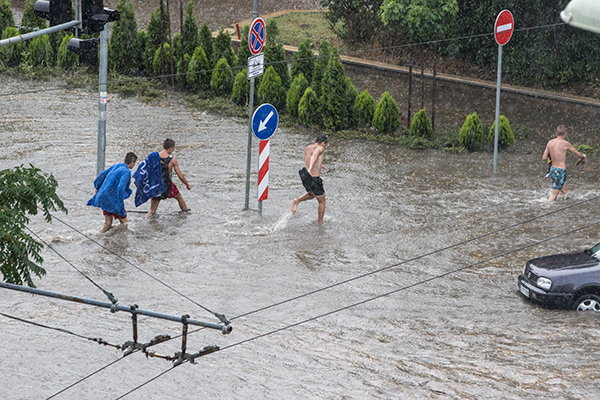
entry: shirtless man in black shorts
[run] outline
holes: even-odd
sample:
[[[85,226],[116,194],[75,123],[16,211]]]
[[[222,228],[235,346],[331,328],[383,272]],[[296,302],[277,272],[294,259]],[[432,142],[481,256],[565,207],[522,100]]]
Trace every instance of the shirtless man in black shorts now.
[[[317,138],[315,143],[306,147],[304,154],[305,167],[299,172],[303,185],[307,192],[302,196],[293,200],[291,210],[294,215],[296,214],[298,203],[316,198],[318,202],[318,223],[322,223],[324,217],[326,198],[322,180],[319,175],[321,169],[326,170],[326,167],[322,164],[324,156],[324,150],[328,142],[327,135],[321,134]]]

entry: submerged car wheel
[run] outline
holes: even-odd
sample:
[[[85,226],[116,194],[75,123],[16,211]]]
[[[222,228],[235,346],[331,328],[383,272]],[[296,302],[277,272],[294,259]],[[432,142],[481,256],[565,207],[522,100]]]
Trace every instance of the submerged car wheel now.
[[[600,312],[600,296],[593,294],[586,294],[579,297],[576,302],[576,311],[593,311]]]

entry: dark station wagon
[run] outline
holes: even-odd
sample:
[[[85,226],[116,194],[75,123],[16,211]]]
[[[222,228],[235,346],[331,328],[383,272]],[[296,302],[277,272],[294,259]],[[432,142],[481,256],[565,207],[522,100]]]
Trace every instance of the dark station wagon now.
[[[518,291],[534,303],[550,308],[567,309],[573,309],[581,311],[591,310],[600,312],[600,242],[593,247],[583,251],[564,254],[552,255],[533,259],[526,262],[523,272],[518,278]]]

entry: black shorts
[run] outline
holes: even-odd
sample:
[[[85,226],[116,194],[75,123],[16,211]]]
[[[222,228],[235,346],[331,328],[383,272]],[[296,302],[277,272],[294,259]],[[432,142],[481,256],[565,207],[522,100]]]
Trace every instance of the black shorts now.
[[[325,194],[321,177],[314,177],[309,173],[305,167],[298,172],[301,178],[303,185],[307,192],[312,192],[315,196],[319,196]]]

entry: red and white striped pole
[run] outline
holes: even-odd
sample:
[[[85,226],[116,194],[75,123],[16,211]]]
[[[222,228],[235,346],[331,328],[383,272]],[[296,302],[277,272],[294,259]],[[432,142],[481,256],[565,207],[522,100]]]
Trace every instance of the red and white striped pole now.
[[[260,202],[268,198],[268,186],[269,164],[269,155],[270,147],[269,140],[262,140],[259,144],[259,166],[258,189],[258,201]],[[261,207],[259,202],[259,212]]]

